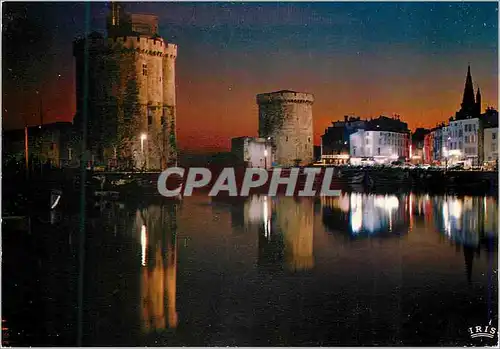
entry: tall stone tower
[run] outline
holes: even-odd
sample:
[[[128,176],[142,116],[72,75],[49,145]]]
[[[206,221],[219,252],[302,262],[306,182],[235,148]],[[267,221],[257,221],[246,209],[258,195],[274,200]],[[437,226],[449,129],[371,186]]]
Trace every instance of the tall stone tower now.
[[[107,91],[103,93],[89,91],[93,98],[88,104],[101,105],[103,110],[88,115],[90,127],[89,140],[100,139],[102,146],[91,150],[103,162],[109,162],[109,158],[127,159],[129,166],[137,169],[160,170],[177,162],[176,128],[175,63],[177,55],[177,45],[169,43],[158,35],[158,19],[155,15],[125,13],[122,4],[112,3],[107,22],[107,37],[102,42],[101,47],[85,54],[85,39],[75,43],[75,56],[78,63],[86,59],[90,61],[89,72],[99,71],[89,87],[99,91]],[[77,68],[77,81],[82,81],[82,71]],[[82,90],[77,87],[77,95],[84,94]],[[96,148],[92,143],[89,147]],[[113,138],[113,142],[106,141]]]
[[[275,156],[277,164],[283,166],[307,165],[313,162],[313,131],[312,108],[314,98],[312,94],[284,90],[275,92],[261,94],[257,95],[257,103],[259,107],[259,137],[269,139],[274,148]]]

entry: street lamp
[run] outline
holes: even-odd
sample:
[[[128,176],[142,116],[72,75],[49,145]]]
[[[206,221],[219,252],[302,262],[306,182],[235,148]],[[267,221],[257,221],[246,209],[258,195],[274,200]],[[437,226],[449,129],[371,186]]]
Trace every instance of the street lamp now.
[[[443,147],[442,151],[443,153],[444,158],[445,156],[445,172],[447,171],[448,159],[449,154],[448,151],[447,147]]]
[[[144,133],[142,133],[140,137],[141,141],[141,152],[144,153],[144,141],[147,139],[147,135]]]
[[[144,159],[144,166],[146,166],[146,160],[144,156],[144,142],[147,138],[147,134],[146,133],[142,133],[140,136],[141,142],[141,153]]]
[[[267,137],[265,141],[264,157],[265,163],[265,169],[267,169],[267,163],[268,151],[267,149],[268,141],[271,140],[271,137]]]

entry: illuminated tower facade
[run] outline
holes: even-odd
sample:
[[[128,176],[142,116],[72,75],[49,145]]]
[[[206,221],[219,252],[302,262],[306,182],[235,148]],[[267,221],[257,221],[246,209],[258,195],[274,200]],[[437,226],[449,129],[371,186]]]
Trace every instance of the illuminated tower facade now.
[[[135,64],[135,78],[138,91],[138,108],[136,128],[136,134],[132,136],[132,144],[135,144],[134,151],[134,157],[135,161],[145,160],[144,168],[151,169],[162,169],[176,162],[176,125],[175,64],[177,53],[177,45],[165,41],[158,33],[158,16],[143,14],[125,14],[120,5],[114,3],[108,20],[108,41],[113,51],[130,52]]]
[[[77,115],[82,113],[84,100],[90,93],[89,107],[102,106],[95,111],[91,111],[87,117],[90,148],[94,155],[106,162],[112,159],[127,159],[130,167],[143,169],[158,170],[175,164],[177,160],[175,64],[177,55],[177,45],[168,42],[158,35],[158,16],[146,14],[127,14],[120,3],[112,3],[107,22],[107,37],[99,39],[90,52],[85,52],[87,38],[75,41],[75,55],[77,63],[77,100],[82,101],[77,107]],[[94,75],[87,92],[83,88],[84,60],[89,61],[88,72]],[[96,148],[99,139],[102,144]],[[107,142],[110,138],[115,142]]]

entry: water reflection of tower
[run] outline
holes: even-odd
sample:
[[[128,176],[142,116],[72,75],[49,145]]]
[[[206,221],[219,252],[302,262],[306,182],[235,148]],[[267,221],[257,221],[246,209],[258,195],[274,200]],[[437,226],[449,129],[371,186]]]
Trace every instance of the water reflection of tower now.
[[[259,230],[259,266],[264,267],[274,266],[279,269],[284,263],[292,271],[307,270],[313,267],[313,230],[314,208],[312,198],[279,197],[272,200],[268,197],[263,203],[263,212],[267,212],[270,207],[270,215],[264,217],[263,222]]]
[[[178,321],[176,307],[176,277],[177,255],[177,205],[172,203],[167,205],[157,206],[151,206],[137,211],[136,220],[141,242],[141,262],[142,266],[141,295],[141,307],[140,307],[143,331],[148,332],[156,329],[171,328],[176,328]]]
[[[463,251],[465,263],[465,267],[467,280],[470,284],[471,283],[472,277],[472,272],[474,256],[475,253],[479,254],[479,249],[475,249],[474,247],[465,245],[463,247]]]

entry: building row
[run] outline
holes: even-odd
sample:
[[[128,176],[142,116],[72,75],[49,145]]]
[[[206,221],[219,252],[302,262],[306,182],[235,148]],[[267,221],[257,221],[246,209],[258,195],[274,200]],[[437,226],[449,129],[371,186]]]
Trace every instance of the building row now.
[[[383,116],[373,119],[363,120],[359,117],[345,116],[343,121],[337,121],[327,128],[321,138],[321,162],[325,164],[346,164],[375,163],[386,164],[397,160],[419,164],[451,165],[460,163],[466,167],[473,166],[496,166],[498,159],[498,112],[492,108],[488,108],[481,114],[481,94],[479,88],[475,95],[469,66],[467,74],[462,102],[460,110],[456,112],[455,116],[450,118],[448,124],[443,123],[432,129],[417,128],[413,133],[408,129],[407,124],[401,121],[399,116],[389,117]]]
[[[492,108],[488,108],[481,114],[481,95],[479,87],[475,96],[470,66],[468,68],[461,107],[454,117],[450,118],[448,124],[442,124],[428,131],[424,137],[423,162],[431,164],[452,165],[457,163],[466,166],[496,166],[498,159],[498,145],[497,141],[498,131],[498,112]]]
[[[443,124],[432,129],[424,136],[423,157],[423,162],[430,164],[447,165],[462,164],[467,167],[472,166],[496,166],[498,159],[498,112],[493,109],[488,109],[478,117],[463,119],[452,118],[447,125]]]

